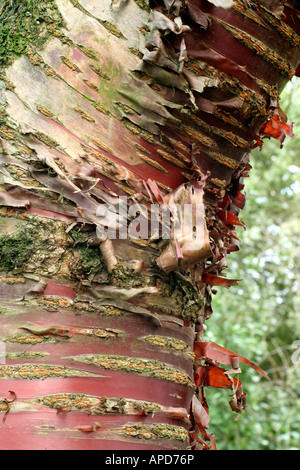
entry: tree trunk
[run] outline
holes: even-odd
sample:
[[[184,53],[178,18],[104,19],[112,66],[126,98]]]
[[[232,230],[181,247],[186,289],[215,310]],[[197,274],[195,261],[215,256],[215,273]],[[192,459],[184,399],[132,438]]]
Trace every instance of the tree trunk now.
[[[299,9],[294,1],[281,1],[121,0],[28,0],[0,1],[0,37],[0,184],[0,271],[1,325],[0,408],[3,418],[0,428],[0,449],[190,449],[215,447],[213,435],[208,432],[209,415],[204,390],[207,385],[232,389],[231,408],[240,413],[245,407],[245,393],[236,377],[240,360],[267,375],[247,359],[204,340],[204,322],[212,315],[211,296],[215,285],[228,287],[238,282],[223,277],[227,254],[239,248],[235,228],[242,224],[238,216],[245,203],[243,178],[249,175],[249,151],[265,137],[273,136],[282,142],[286,134],[292,135],[292,128],[278,104],[280,90],[295,73],[299,60]],[[200,218],[201,240],[185,230],[180,238],[172,229],[178,217],[173,208],[196,207]],[[170,239],[164,236],[164,219],[160,219],[158,235],[146,223],[153,204],[171,213]],[[108,225],[112,230],[116,209],[131,210],[129,218],[103,237],[102,205],[108,208]],[[231,366],[227,372],[217,364]]]

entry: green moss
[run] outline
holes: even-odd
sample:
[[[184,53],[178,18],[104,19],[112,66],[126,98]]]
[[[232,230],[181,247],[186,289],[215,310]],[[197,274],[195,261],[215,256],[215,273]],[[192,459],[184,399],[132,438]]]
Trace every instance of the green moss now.
[[[184,351],[189,348],[188,344],[181,340],[175,338],[169,337],[165,337],[157,335],[149,335],[142,338],[146,341],[154,345],[165,348],[170,349],[174,349],[180,351]]]
[[[102,25],[103,26],[110,32],[114,35],[120,38],[124,38],[124,36],[120,30],[113,24],[109,22],[106,20],[102,20],[98,19],[98,20]]]
[[[36,226],[25,226],[14,234],[9,236],[4,234],[0,238],[0,270],[8,272],[18,268],[23,268],[30,259],[33,254],[36,250],[36,243],[35,241],[38,235],[39,231]]]
[[[88,246],[88,237],[83,233],[77,230],[71,230],[70,233],[71,239],[69,247],[70,246],[74,255],[70,263],[70,268],[73,278],[78,279],[83,279],[92,274],[96,274],[101,272],[105,269],[104,267],[99,249],[96,247],[92,247]]]
[[[199,294],[197,288],[193,285],[186,285],[178,283],[177,288],[176,302],[180,306],[181,310],[180,316],[188,321],[196,322],[198,316],[198,312],[203,306],[203,300]]]
[[[53,339],[53,337],[47,336],[39,336],[23,334],[18,334],[3,339],[4,342],[12,343],[25,344],[35,345],[41,343],[58,341],[58,339]]]
[[[148,12],[150,12],[149,1],[147,0],[135,0],[135,1],[140,8]]]
[[[48,353],[42,352],[35,352],[27,351],[23,351],[21,352],[15,352],[7,353],[6,356],[7,359],[20,359],[18,358],[25,359],[34,359],[43,357],[47,356]]]
[[[78,45],[77,47],[87,56],[90,58],[95,59],[93,60],[99,61],[99,58],[96,52],[90,47],[86,47],[82,45]]]
[[[53,274],[54,262],[58,271],[63,264],[67,262],[72,279],[80,280],[85,279],[91,274],[96,274],[101,272],[104,268],[98,247],[89,247],[86,235],[78,231],[73,230],[67,239],[63,226],[51,221],[42,221],[33,219],[14,233],[0,236],[0,271],[10,272],[16,270],[22,270],[31,264],[30,271],[35,267],[35,272],[46,272],[49,266]],[[57,255],[61,257],[57,261]]]
[[[137,402],[133,402],[132,405],[135,411],[136,410],[142,412],[146,415],[152,415],[152,417],[154,416],[155,412],[157,412],[161,411],[162,407],[159,405],[155,403],[139,401],[135,401]]]
[[[1,18],[0,27],[0,68],[5,67],[13,60],[26,52],[27,46],[35,46],[39,47],[43,45],[49,36],[47,25],[54,24],[58,27],[65,26],[61,15],[54,0],[8,0],[4,1],[0,13]]]
[[[106,61],[101,63],[101,65],[90,64],[91,69],[101,78],[99,85],[99,95],[101,96],[101,100],[98,104],[104,109],[109,111],[113,103],[118,100],[119,96],[116,85],[122,80],[122,71],[119,64],[113,59],[109,59]]]
[[[104,266],[103,268],[102,262],[100,256],[99,250],[95,250],[94,248],[87,247],[83,247],[81,253],[80,268],[84,272],[88,274],[89,273],[96,273],[103,270]]]
[[[138,287],[143,285],[143,280],[140,274],[133,269],[124,266],[119,262],[113,269],[109,276],[111,281],[113,284],[123,288]]]
[[[88,239],[87,238],[86,234],[85,234],[79,230],[71,230],[69,233],[69,234],[74,242],[74,244],[81,243],[86,243]]]
[[[85,371],[58,366],[54,365],[44,364],[15,364],[13,365],[0,365],[0,378],[21,379],[26,379],[30,380],[39,379],[43,380],[47,378],[74,377],[91,377],[96,375]]]
[[[122,433],[127,436],[136,438],[141,439],[150,439],[154,440],[159,439],[172,439],[184,442],[189,440],[189,434],[187,430],[182,427],[168,424],[163,424],[145,425],[141,423],[130,425],[131,426],[126,426],[122,429]]]
[[[194,383],[186,373],[167,364],[155,360],[145,359],[123,356],[113,355],[96,354],[92,355],[81,355],[72,357],[73,361],[92,365],[106,369],[115,370],[147,376],[176,383],[183,385],[194,387]]]
[[[181,278],[175,273],[171,273],[169,277],[165,280],[158,278],[155,285],[160,289],[161,295],[165,297],[169,297],[174,299],[178,307],[178,315],[188,321],[195,322],[198,317],[198,312],[203,305],[203,300],[196,287],[191,282],[188,282],[188,274],[186,273],[187,277],[187,281],[183,282]],[[172,310],[168,311],[168,307],[159,306],[152,305],[151,308],[156,308],[164,313],[175,314]]]

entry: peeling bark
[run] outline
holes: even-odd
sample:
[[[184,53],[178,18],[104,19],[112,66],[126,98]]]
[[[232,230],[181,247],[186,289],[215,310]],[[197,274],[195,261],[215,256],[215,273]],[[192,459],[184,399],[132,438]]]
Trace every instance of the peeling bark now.
[[[228,254],[239,249],[236,226],[244,226],[238,215],[245,205],[244,180],[250,172],[249,152],[267,137],[274,137],[282,143],[287,135],[293,137],[292,125],[279,106],[279,93],[299,67],[299,7],[291,1],[126,0],[78,0],[0,1],[1,22],[0,31],[0,309],[1,338],[6,350],[5,363],[0,364],[0,413],[4,413],[0,432],[2,449],[167,449],[217,448],[213,434],[208,432],[209,416],[204,387],[211,386],[232,389],[231,408],[239,414],[246,408],[246,395],[235,375],[240,372],[239,359],[266,377],[251,361],[204,340],[204,323],[211,315],[214,286],[230,287],[239,281],[224,278]],[[96,229],[99,223],[98,206],[109,203],[111,224],[121,195],[128,208],[139,203],[142,216],[154,203],[166,207],[171,215],[173,233],[168,243],[158,232],[144,240],[127,237],[100,239]],[[176,237],[177,207],[196,203],[202,224],[203,236],[195,241],[190,231]],[[128,219],[120,219],[119,231],[127,229]]]

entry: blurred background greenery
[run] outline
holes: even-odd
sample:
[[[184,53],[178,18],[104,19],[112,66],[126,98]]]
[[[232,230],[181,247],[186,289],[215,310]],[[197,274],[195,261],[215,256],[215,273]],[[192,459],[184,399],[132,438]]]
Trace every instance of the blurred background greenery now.
[[[229,405],[230,391],[207,388],[206,392],[210,409],[210,432],[215,433],[218,450],[300,450],[300,296],[299,292],[300,224],[300,79],[293,79],[286,87],[281,97],[280,106],[294,124],[295,139],[286,138],[281,150],[279,141],[264,139],[263,150],[255,149],[251,154],[252,169],[249,178],[245,179],[246,205],[240,216],[247,226],[247,231],[238,230],[241,245],[240,252],[229,254],[227,276],[244,280],[228,290],[220,287],[213,299],[213,316],[207,323],[205,339],[214,341],[226,348],[242,355],[259,365],[269,374],[271,382],[262,378],[253,370],[242,364],[242,373],[239,377],[247,394],[247,408],[237,421]]]

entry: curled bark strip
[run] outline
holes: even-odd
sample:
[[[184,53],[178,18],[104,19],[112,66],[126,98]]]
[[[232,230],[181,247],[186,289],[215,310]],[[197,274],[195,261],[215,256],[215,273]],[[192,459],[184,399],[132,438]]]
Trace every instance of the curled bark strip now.
[[[172,237],[168,246],[157,259],[157,265],[163,270],[168,273],[175,270],[185,270],[208,258],[211,253],[209,234],[206,223],[204,200],[203,201],[205,177],[202,181],[195,181],[182,185],[165,198],[168,207],[173,215],[172,228]],[[190,220],[187,225],[185,220]]]
[[[199,445],[196,445],[196,450],[202,449],[205,450],[210,450],[210,445],[204,440],[198,436],[196,440],[196,442],[200,444],[202,446],[200,449]]]
[[[106,286],[104,287],[100,287],[97,291],[93,289],[93,292],[97,298],[102,299],[100,300],[115,298],[121,301],[125,301],[125,302],[145,294],[158,294],[158,289],[153,286],[146,286],[138,288],[132,288],[128,289],[124,288],[119,288],[115,286]]]
[[[216,444],[215,437],[212,433],[208,433],[203,427],[199,427],[196,423],[195,426],[194,430],[190,433],[191,447],[192,450],[217,450],[216,448]],[[201,438],[199,434],[201,432],[202,436]],[[209,441],[210,443],[206,442]]]
[[[218,214],[221,220],[225,223],[231,225],[236,225],[243,226],[245,229],[245,224],[236,216],[230,211],[228,210],[226,211],[222,210],[224,211],[219,211],[219,214]]]
[[[200,366],[194,373],[194,378],[196,386],[199,387],[203,386],[206,387],[212,387],[219,388],[232,389],[232,380],[225,374],[226,370],[219,367],[215,365],[211,365],[207,366]],[[234,385],[235,385],[241,382],[236,379],[237,378],[233,378]]]
[[[30,201],[25,199],[18,199],[14,197],[6,191],[0,191],[0,206],[19,207],[27,207],[30,205]]]
[[[12,396],[12,397],[8,399],[9,398],[5,398],[4,401],[7,403],[13,403],[17,398],[16,393],[13,391],[9,390],[9,392]]]
[[[213,4],[217,7],[221,7],[226,9],[228,8],[232,8],[234,6],[234,2],[231,0],[208,0],[209,2]]]
[[[26,294],[27,295],[35,295],[44,293],[45,290],[48,283],[42,280],[41,280],[30,289]]]
[[[49,335],[65,337],[66,338],[70,338],[70,337],[69,333],[68,335],[69,329],[66,329],[54,327],[39,328],[22,326],[21,329],[28,331],[32,334],[39,336]]]
[[[204,14],[200,7],[193,2],[189,2],[187,6],[190,17],[202,28],[200,29],[206,30],[208,27],[210,23],[208,15]]]
[[[271,380],[265,371],[264,371],[255,364],[242,356],[226,349],[220,346],[213,342],[198,342],[200,341],[194,343],[194,352],[197,358],[208,358],[214,361],[222,363],[226,365],[234,366],[238,366],[237,362],[237,358],[242,362],[251,367],[257,372],[265,378]]]
[[[100,302],[99,304],[104,305],[115,306],[113,307],[119,308],[130,313],[138,314],[151,318],[157,326],[161,327],[162,325],[161,321],[159,317],[156,313],[153,313],[147,309],[144,308],[130,303],[122,300],[116,300],[118,299],[114,300],[108,300]]]
[[[13,403],[17,398],[16,393],[13,391],[9,390],[9,392],[12,396],[12,398],[4,398],[4,402],[7,406],[7,408],[4,414],[2,422],[5,423],[7,416],[10,411],[10,407],[11,403]]]
[[[170,407],[166,407],[164,411],[167,414],[171,417],[175,419],[183,419],[183,420],[188,418],[188,414],[186,409],[184,408]]]
[[[216,444],[216,440],[214,434],[210,433],[208,433],[207,436],[209,437],[211,444],[211,449],[213,450],[217,450]]]
[[[76,429],[84,433],[91,433],[97,431],[100,427],[99,423],[94,425],[81,425],[76,427]]]
[[[274,138],[280,142],[282,147],[282,145],[287,135],[292,138],[296,137],[293,131],[293,124],[287,120],[287,116],[285,114],[280,108],[276,106],[274,110],[272,110],[272,114],[267,122],[261,127],[259,134],[265,137],[270,137]]]
[[[179,326],[182,327],[184,326],[184,320],[180,318],[175,317],[170,315],[160,315],[160,320],[165,323],[174,323],[174,324]]]
[[[229,375],[226,370],[223,369],[218,366],[214,365],[215,366],[202,366],[195,371],[194,376],[195,382],[197,386],[213,387],[218,388],[232,389],[232,398],[229,403],[232,410],[240,414],[247,406],[247,397],[245,392],[243,391],[241,382],[236,378]]]
[[[104,261],[106,264],[108,272],[111,273],[118,262],[118,261],[114,253],[113,244],[112,242],[108,237],[104,242],[100,244],[100,248]]]
[[[7,410],[6,410],[2,420],[3,424],[4,424],[7,418],[7,416],[10,411],[10,407],[8,406]]]
[[[192,401],[192,411],[195,421],[199,427],[208,428],[210,418],[207,412],[200,402],[198,398],[194,394]]]
[[[260,369],[248,360],[211,342],[203,343],[204,322],[211,314],[212,285],[229,287],[239,281],[220,278],[226,265],[226,254],[239,249],[235,226],[244,226],[238,216],[245,203],[242,180],[251,168],[247,152],[259,131],[257,145],[262,146],[262,137],[273,137],[282,143],[286,135],[293,137],[292,126],[277,105],[278,92],[291,72],[299,73],[296,31],[300,24],[295,0],[264,0],[258,1],[206,0],[109,0],[102,2],[71,0],[72,6],[65,8],[64,2],[42,1],[35,4],[44,21],[25,19],[26,27],[34,23],[32,34],[26,34],[26,49],[4,59],[2,71],[0,145],[5,151],[0,159],[0,206],[10,213],[26,220],[32,213],[70,224],[64,232],[70,233],[76,221],[89,229],[100,224],[97,211],[100,201],[117,207],[119,194],[130,194],[131,201],[165,204],[198,204],[204,228],[202,240],[193,241],[193,230],[189,229],[181,236],[173,236],[167,249],[164,244],[138,242],[143,251],[143,258],[126,249],[126,270],[122,271],[122,250],[114,252],[109,241],[100,248],[108,271],[89,275],[90,252],[80,236],[72,246],[78,257],[84,254],[84,273],[80,273],[80,292],[50,281],[44,292],[41,285],[35,285],[31,293],[44,293],[40,300],[24,298],[24,313],[30,312],[31,302],[42,302],[44,312],[61,309],[63,314],[82,314],[84,307],[76,309],[85,295],[87,311],[85,330],[70,327],[71,333],[105,337],[118,336],[118,331],[98,324],[97,311],[106,314],[106,305],[113,305],[124,313],[144,315],[150,321],[138,322],[136,326],[153,333],[152,321],[184,336],[192,342],[196,330],[196,362],[206,364],[195,371],[195,384],[199,387],[212,386],[232,390],[230,407],[239,414],[246,406],[246,395],[238,378],[240,360],[262,373]],[[111,345],[105,344],[103,351],[75,356],[72,360],[110,370],[149,375],[143,382],[131,378],[130,392],[155,395],[157,386],[149,391],[150,376],[190,387],[194,391],[189,375],[169,367],[166,363],[132,357],[107,354]],[[28,379],[24,389],[29,394],[29,379],[48,379],[51,391],[54,378],[87,377],[86,394],[102,387],[99,374],[67,367],[60,351],[70,346],[67,341],[58,345],[59,364],[24,363],[1,366],[2,378]],[[195,448],[216,449],[214,435],[207,432],[209,417],[205,400],[198,390],[192,404],[195,428],[191,434]],[[13,2],[6,0],[1,10],[5,25],[20,27],[19,16],[24,16],[21,0]],[[24,323],[26,329],[37,336],[50,335],[69,337],[69,330],[50,326],[46,319],[42,325]],[[121,429],[126,436],[148,439],[159,436],[135,425]],[[186,419],[186,409],[167,407],[163,419]],[[154,258],[161,254],[157,265],[164,271],[163,286],[156,290]],[[86,433],[96,432],[100,425],[83,420],[76,430]],[[176,279],[165,274],[180,269],[191,272],[191,283],[184,283],[183,274]],[[4,421],[16,396],[13,391],[3,402]],[[142,35],[142,50],[127,46],[138,43],[130,33],[135,27]],[[60,275],[71,272],[73,264],[63,254]],[[76,445],[102,445],[88,436],[79,436]],[[57,401],[57,414],[69,413],[68,401]],[[70,429],[47,442],[61,446]],[[162,383],[158,393],[167,401],[171,390]],[[121,389],[117,373],[108,383],[116,390]],[[90,397],[81,400],[82,411],[86,412]],[[16,428],[2,434],[5,444]],[[125,403],[118,403],[116,413],[123,414]],[[183,396],[180,407],[187,402],[187,394],[176,388]],[[81,337],[80,345],[90,347],[90,342]],[[35,428],[30,440],[34,446],[37,435]],[[53,5],[50,18],[44,5]],[[82,31],[86,31],[85,46],[81,45]],[[114,325],[113,318],[105,318],[105,324]],[[148,300],[152,306],[150,310],[142,308]],[[230,370],[220,369],[218,362],[224,363]],[[147,156],[138,157],[136,147]],[[129,11],[129,24],[122,14]],[[136,409],[148,415],[147,407]],[[54,100],[46,99],[45,89]],[[33,380],[33,395],[38,381]],[[30,441],[27,433],[22,444]],[[184,316],[192,308],[195,313]],[[143,58],[138,66],[136,57]],[[102,78],[98,87],[94,81]],[[73,423],[80,424],[75,415]],[[38,31],[42,37],[36,42]],[[161,315],[160,308],[169,315]]]
[[[71,410],[71,406],[69,406],[65,405],[67,406],[62,406],[57,409],[57,414],[66,414],[70,412]]]
[[[160,190],[155,181],[149,179],[145,182],[143,181],[148,187],[149,189],[152,193],[159,204],[166,204],[165,198],[163,194]],[[152,200],[153,203],[153,200],[150,194],[150,197]]]
[[[213,286],[219,286],[229,288],[232,286],[236,285],[242,280],[238,279],[228,279],[219,277],[215,275],[209,273],[205,273],[202,278],[204,282]]]

